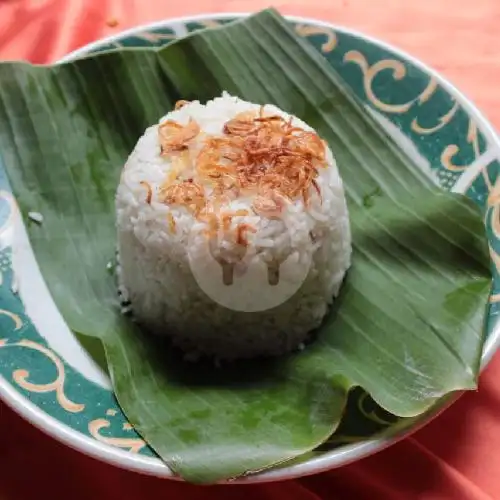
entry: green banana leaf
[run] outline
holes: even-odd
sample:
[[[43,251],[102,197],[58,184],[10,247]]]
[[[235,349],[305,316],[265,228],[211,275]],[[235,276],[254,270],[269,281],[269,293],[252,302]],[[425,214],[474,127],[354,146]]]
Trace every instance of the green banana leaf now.
[[[476,388],[483,338],[483,323],[491,279],[483,222],[478,208],[464,196],[440,192],[423,172],[385,134],[326,63],[305,40],[298,38],[276,11],[266,10],[242,21],[193,34],[160,50],[124,50],[101,54],[54,66],[36,66],[24,63],[0,64],[0,150],[14,193],[24,215],[33,210],[43,214],[43,224],[27,224],[30,241],[53,298],[72,331],[102,340],[116,398],[132,424],[173,471],[190,482],[211,483],[261,470],[309,452],[325,441],[339,424],[350,388],[361,385],[387,412],[404,417],[420,415],[449,392]],[[216,368],[207,363],[186,363],[168,345],[144,336],[120,310],[114,278],[105,268],[115,253],[114,196],[122,165],[145,128],[169,111],[177,99],[208,100],[224,90],[256,103],[273,103],[308,122],[331,145],[344,180],[351,217],[354,250],[353,263],[341,293],[314,341],[302,352],[274,360],[252,361]]]

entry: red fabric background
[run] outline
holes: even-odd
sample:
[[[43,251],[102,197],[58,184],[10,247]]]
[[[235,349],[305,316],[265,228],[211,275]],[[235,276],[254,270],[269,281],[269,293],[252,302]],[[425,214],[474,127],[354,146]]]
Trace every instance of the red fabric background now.
[[[466,394],[448,411],[414,436],[377,455],[341,469],[299,480],[264,485],[197,487],[139,475],[97,462],[59,444],[28,424],[0,403],[0,500],[20,500],[38,498],[43,492],[52,498],[93,499],[147,499],[151,498],[225,500],[244,496],[257,499],[311,500],[315,499],[392,500],[433,499],[474,500],[500,499],[500,360],[497,356],[480,379],[480,391]],[[473,99],[495,125],[500,127],[500,102],[496,96],[500,72],[497,37],[500,20],[500,3],[496,0],[479,0],[463,3],[452,0],[421,0],[412,2],[360,0],[275,0],[274,5],[284,13],[312,16],[351,27],[382,38],[412,53],[443,73]],[[81,45],[138,24],[182,15],[221,11],[248,11],[269,6],[265,0],[190,0],[178,3],[154,0],[0,0],[0,59],[26,59],[36,62],[52,61]],[[110,20],[117,20],[117,27],[108,26]]]

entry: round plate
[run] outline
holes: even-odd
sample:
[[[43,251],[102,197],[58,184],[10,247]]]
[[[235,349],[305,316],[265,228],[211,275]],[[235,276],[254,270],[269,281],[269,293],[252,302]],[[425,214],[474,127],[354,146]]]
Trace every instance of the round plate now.
[[[14,288],[11,260],[11,240],[9,235],[12,201],[4,172],[0,170],[0,244],[0,395],[15,410],[41,429],[72,447],[99,459],[136,471],[172,478],[172,474],[132,429],[115,401],[107,377],[88,356],[66,326],[52,300],[41,276],[25,233],[21,237],[15,256],[21,262],[20,271],[29,281],[29,287],[21,293],[24,306]],[[500,308],[500,282],[496,266],[500,259],[500,216],[497,201],[500,194],[499,140],[492,128],[476,108],[459,91],[433,71],[411,57],[383,43],[335,26],[309,19],[289,18],[297,33],[308,38],[313,45],[342,76],[381,124],[421,167],[433,173],[435,179],[443,188],[467,193],[483,208],[494,266],[494,288],[490,299],[486,341],[482,361],[483,368],[491,358],[500,341],[496,318]],[[455,398],[449,396],[439,407],[417,419],[398,419],[385,413],[361,390],[355,390],[349,399],[347,417],[335,435],[320,449],[288,465],[241,479],[236,482],[260,482],[286,479],[318,472],[348,463],[383,449],[427,422]],[[128,47],[158,47],[197,29],[217,26],[241,16],[241,14],[199,16],[172,20],[137,28],[82,48],[64,59],[69,60],[89,53]]]

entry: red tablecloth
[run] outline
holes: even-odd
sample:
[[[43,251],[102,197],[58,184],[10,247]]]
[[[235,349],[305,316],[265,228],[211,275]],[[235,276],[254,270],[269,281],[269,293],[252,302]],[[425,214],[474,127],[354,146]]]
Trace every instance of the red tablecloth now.
[[[45,494],[53,498],[92,499],[147,499],[152,498],[222,500],[244,496],[259,499],[311,500],[316,499],[391,500],[434,499],[473,500],[500,499],[500,358],[496,357],[481,379],[479,392],[466,394],[448,411],[414,436],[377,455],[338,470],[296,481],[250,486],[197,487],[138,475],[90,459],[55,442],[25,422],[0,403],[0,500],[33,499]],[[352,27],[384,39],[412,53],[442,72],[474,100],[496,126],[500,126],[500,102],[495,95],[500,77],[500,59],[498,49],[498,27],[500,23],[500,3],[496,0],[479,0],[463,3],[453,0],[422,0],[410,2],[399,0],[275,0],[273,4],[285,13],[311,16]],[[249,11],[268,6],[268,0],[192,0],[177,3],[158,0],[0,0],[0,59],[28,59],[34,62],[52,61],[73,49],[101,37],[138,24],[180,15],[220,11]],[[110,20],[118,21],[117,26],[110,27]]]

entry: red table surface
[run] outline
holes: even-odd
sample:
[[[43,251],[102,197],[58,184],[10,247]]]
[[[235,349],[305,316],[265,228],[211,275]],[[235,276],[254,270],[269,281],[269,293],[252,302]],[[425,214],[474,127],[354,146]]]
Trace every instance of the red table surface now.
[[[116,468],[91,459],[58,443],[34,428],[0,402],[0,500],[34,499],[45,493],[52,498],[93,499],[147,499],[151,498],[221,500],[237,498],[308,500],[319,499],[409,499],[436,499],[473,500],[500,499],[500,359],[497,355],[481,378],[479,391],[467,393],[451,408],[419,432],[381,453],[340,469],[299,480],[260,485],[198,487],[140,475]],[[453,0],[289,0],[275,0],[274,5],[284,13],[314,17],[350,27],[381,38],[411,53],[443,73],[473,100],[496,126],[500,126],[500,103],[495,95],[500,77],[500,58],[496,41],[500,19],[500,2],[496,0],[477,0],[465,3]],[[176,3],[157,0],[0,0],[0,59],[27,59],[33,62],[49,62],[82,45],[138,24],[184,15],[206,12],[250,11],[269,6],[265,0],[191,0]],[[117,26],[111,27],[110,19],[118,21]]]

